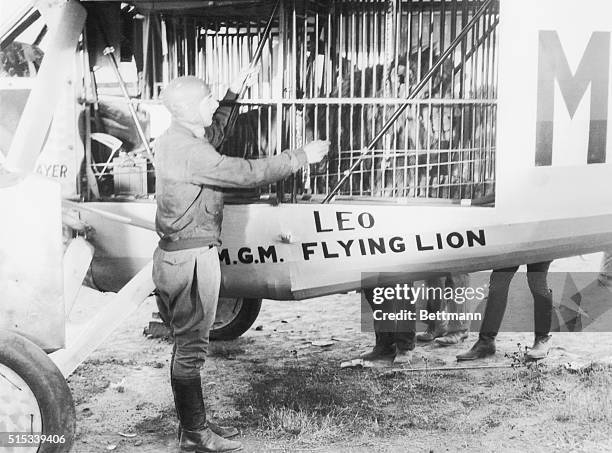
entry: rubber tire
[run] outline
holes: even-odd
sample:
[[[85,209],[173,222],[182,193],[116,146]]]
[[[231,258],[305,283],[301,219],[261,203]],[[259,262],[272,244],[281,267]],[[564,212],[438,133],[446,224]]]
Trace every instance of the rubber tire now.
[[[210,335],[210,340],[221,340],[225,341],[229,340],[233,340],[239,337],[243,334],[253,325],[259,314],[262,303],[261,299],[244,298],[242,306],[234,318],[226,325],[220,328],[211,330]]]
[[[73,399],[69,388],[63,375],[43,350],[31,341],[16,333],[9,331],[0,331],[0,362],[18,374],[27,384],[37,400],[41,414],[43,435],[64,435],[66,442],[62,444],[56,444],[46,443],[39,446],[38,453],[60,453],[69,452],[73,444],[76,428],[76,419]]]

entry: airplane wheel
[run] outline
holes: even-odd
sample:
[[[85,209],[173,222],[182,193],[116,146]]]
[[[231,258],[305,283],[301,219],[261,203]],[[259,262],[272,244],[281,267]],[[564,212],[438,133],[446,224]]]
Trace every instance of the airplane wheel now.
[[[259,313],[261,306],[261,299],[241,298],[219,298],[216,317],[213,327],[210,333],[210,339],[215,340],[232,340],[237,338],[247,331],[255,321]]]
[[[73,399],[64,377],[45,352],[32,342],[14,332],[0,331],[0,432],[3,436],[0,440],[0,450],[18,453],[60,453],[69,452],[74,440],[76,420]]]

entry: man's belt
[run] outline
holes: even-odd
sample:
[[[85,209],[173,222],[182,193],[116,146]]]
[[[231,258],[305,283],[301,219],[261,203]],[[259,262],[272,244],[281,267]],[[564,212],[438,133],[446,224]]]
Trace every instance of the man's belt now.
[[[169,252],[190,249],[206,247],[212,248],[216,245],[211,243],[211,238],[196,238],[180,238],[176,240],[170,240],[166,238],[162,238],[158,243],[159,249]]]

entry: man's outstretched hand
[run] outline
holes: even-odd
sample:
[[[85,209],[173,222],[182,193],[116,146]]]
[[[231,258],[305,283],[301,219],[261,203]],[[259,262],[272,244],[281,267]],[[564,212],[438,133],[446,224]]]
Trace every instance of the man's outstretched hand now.
[[[243,69],[237,77],[231,84],[229,88],[233,93],[239,94],[242,88],[243,84],[247,88],[251,87],[257,80],[257,76],[260,68],[256,66],[255,68],[249,68]]]
[[[330,142],[321,140],[314,140],[305,145],[304,145],[303,149],[306,154],[307,158],[308,164],[312,164],[320,162],[327,154],[329,151]]]

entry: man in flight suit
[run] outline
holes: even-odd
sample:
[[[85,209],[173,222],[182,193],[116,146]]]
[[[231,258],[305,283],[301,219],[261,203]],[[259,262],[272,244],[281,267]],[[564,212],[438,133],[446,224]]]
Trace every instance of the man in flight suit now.
[[[201,386],[200,370],[204,363],[208,347],[209,333],[215,319],[220,283],[220,265],[217,248],[221,243],[220,238],[223,209],[223,188],[251,188],[284,179],[307,164],[319,162],[328,152],[329,142],[313,141],[301,148],[264,159],[250,160],[220,155],[215,149],[220,143],[230,113],[222,109],[212,119],[219,105],[206,84],[196,77],[179,77],[168,84],[162,95],[162,100],[171,113],[172,121],[169,129],[158,138],[154,145],[156,166],[156,227],[160,240],[153,259],[153,279],[157,289],[157,303],[162,318],[170,327],[174,335],[174,345],[171,364],[171,382],[177,414],[181,425],[180,440],[180,451],[211,452],[236,451],[242,449],[241,443],[227,439],[238,433],[236,429],[216,426],[207,421]],[[240,83],[230,88],[234,93],[239,91]],[[237,97],[229,92],[229,99]]]

